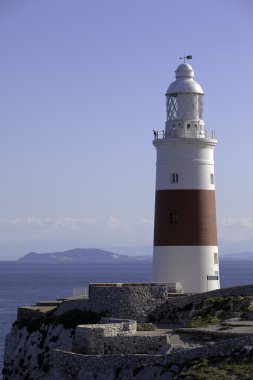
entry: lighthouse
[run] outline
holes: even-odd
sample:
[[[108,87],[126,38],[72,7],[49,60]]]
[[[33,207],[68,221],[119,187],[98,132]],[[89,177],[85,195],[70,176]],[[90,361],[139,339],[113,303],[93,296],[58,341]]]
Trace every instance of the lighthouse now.
[[[217,238],[215,192],[214,157],[214,149],[217,143],[214,132],[208,133],[205,126],[202,114],[204,93],[200,85],[195,81],[193,67],[187,63],[181,63],[176,70],[176,80],[171,83],[166,93],[166,106],[167,118],[164,131],[154,131],[154,138],[153,143],[157,152],[156,177],[154,238],[153,267],[153,281],[161,283],[181,282],[185,292],[204,292],[220,288]]]

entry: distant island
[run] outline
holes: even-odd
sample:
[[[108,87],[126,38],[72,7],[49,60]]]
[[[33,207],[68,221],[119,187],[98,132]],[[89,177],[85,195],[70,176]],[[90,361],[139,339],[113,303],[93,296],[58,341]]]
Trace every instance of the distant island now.
[[[76,249],[67,250],[62,252],[46,253],[41,253],[31,252],[25,255],[17,260],[18,262],[31,263],[51,264],[64,263],[82,263],[87,264],[106,263],[110,264],[125,263],[152,262],[152,255],[142,255],[132,256],[124,254],[119,254],[112,252],[95,248],[74,248]],[[253,252],[246,251],[240,253],[220,254],[220,261],[253,261]]]
[[[29,263],[54,264],[75,263],[90,264],[105,263],[112,264],[125,263],[152,262],[152,256],[150,255],[133,256],[123,255],[99,249],[93,248],[87,248],[85,249],[77,248],[61,252],[47,253],[41,253],[31,252],[22,257],[17,260],[18,262]]]

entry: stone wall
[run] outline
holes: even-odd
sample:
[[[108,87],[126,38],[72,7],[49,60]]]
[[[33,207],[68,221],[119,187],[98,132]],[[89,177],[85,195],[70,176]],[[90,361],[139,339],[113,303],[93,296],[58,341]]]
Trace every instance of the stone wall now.
[[[155,329],[155,325],[152,323],[145,322],[143,323],[137,323],[137,331],[154,331]]]
[[[76,327],[76,331],[72,351],[78,353],[86,355],[97,355],[120,354],[136,353],[135,354],[147,353],[151,351],[158,351],[163,347],[164,350],[168,350],[169,346],[167,343],[167,336],[149,336],[145,335],[141,336],[135,336],[137,325],[136,321],[132,320],[109,318],[103,318],[99,324],[81,325]]]
[[[84,310],[90,310],[97,313],[105,312],[109,316],[120,318],[130,318],[142,322],[146,321],[149,313],[153,311],[167,300],[171,298],[171,296],[177,294],[181,295],[183,291],[180,283],[170,284],[137,283],[133,284],[89,284],[89,299],[85,299],[65,301],[58,307],[54,313],[54,315],[60,315],[69,310],[75,309]]]
[[[147,335],[145,336],[125,336],[109,337],[104,339],[104,355],[125,354],[123,355],[130,354],[147,354],[153,352],[157,352],[161,350],[166,351],[170,348],[167,342],[167,336],[163,335],[159,336],[151,336]]]
[[[105,335],[103,336],[126,336],[130,335],[131,336],[135,334],[137,330],[137,323],[135,320],[129,319],[112,318],[102,317],[99,324],[104,326]]]
[[[210,345],[203,346],[195,348],[186,349],[176,353],[167,355],[150,355],[146,354],[140,355],[116,355],[118,354],[105,356],[99,355],[80,355],[70,352],[54,350],[53,355],[53,359],[55,364],[55,368],[61,371],[63,375],[62,380],[79,378],[77,374],[86,372],[92,374],[96,374],[96,379],[99,379],[99,373],[110,370],[111,375],[110,379],[116,379],[113,374],[117,373],[118,377],[120,372],[127,373],[127,369],[134,371],[139,368],[141,370],[148,367],[157,366],[162,369],[168,371],[175,365],[178,367],[178,373],[183,368],[185,364],[193,360],[206,359],[213,357],[219,358],[228,356],[246,346],[253,346],[253,337],[248,336],[241,338],[231,339]],[[130,376],[126,379],[133,379]],[[142,379],[146,379],[145,375]],[[69,370],[71,367],[71,374]],[[90,378],[94,377],[86,377]]]
[[[103,318],[99,324],[80,325],[76,327],[75,338],[72,351],[79,353],[86,354],[101,354],[101,355],[105,354],[106,346],[105,338],[119,337],[128,336],[132,336],[136,333],[137,327],[136,321],[132,320],[109,318]],[[125,346],[122,339],[122,348]],[[112,342],[110,341],[110,347]]]

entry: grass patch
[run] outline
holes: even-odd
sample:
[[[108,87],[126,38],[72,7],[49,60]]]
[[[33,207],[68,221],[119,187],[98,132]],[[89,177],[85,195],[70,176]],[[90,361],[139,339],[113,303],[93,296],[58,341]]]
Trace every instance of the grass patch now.
[[[196,316],[186,323],[185,327],[188,328],[206,327],[209,325],[214,325],[219,323],[219,319],[218,318],[214,316],[209,315],[207,316]]]
[[[193,305],[193,317],[187,322],[186,327],[205,327],[209,325],[218,324],[221,320],[233,317],[234,313],[237,312],[243,313],[249,308],[252,302],[252,297],[242,297],[229,296],[225,297],[209,297],[205,298],[197,304]],[[230,327],[225,327],[221,330],[228,330]]]
[[[190,368],[183,372],[182,372],[174,377],[175,380],[180,380],[185,378],[190,375],[195,380],[220,380],[222,377],[222,380],[238,380],[236,379],[253,380],[253,363],[232,363],[226,364],[221,362],[214,366],[214,365],[210,364],[206,359],[197,363],[195,361],[190,367]]]
[[[231,296],[228,296],[224,297],[208,297],[202,300],[199,304],[195,305],[195,309],[202,313],[210,314],[208,313],[213,312],[221,311],[225,313],[231,311],[237,311],[244,312],[248,311],[251,305],[252,301],[252,297],[244,296],[246,297],[238,296],[240,297]]]
[[[218,311],[222,311],[225,312],[229,310],[234,303],[238,303],[238,297],[235,297],[229,296],[227,297],[209,297],[202,300],[199,304],[195,305],[195,309],[202,314],[208,314],[213,313]]]

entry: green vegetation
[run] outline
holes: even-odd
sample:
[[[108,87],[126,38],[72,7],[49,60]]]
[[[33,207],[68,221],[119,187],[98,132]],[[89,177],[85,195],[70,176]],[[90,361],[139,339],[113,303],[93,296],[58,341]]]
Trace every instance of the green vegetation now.
[[[219,319],[217,317],[209,315],[210,316],[203,316],[199,315],[201,316],[194,316],[191,320],[186,323],[185,327],[190,328],[206,327],[206,326],[210,325],[214,325],[219,323]]]
[[[204,299],[199,303],[193,306],[193,311],[192,316],[188,322],[187,322],[185,327],[205,327],[209,325],[216,324],[225,319],[234,317],[236,313],[240,315],[247,313],[252,307],[252,297],[242,297],[228,296],[226,297],[208,297]],[[226,330],[230,327],[225,327],[221,330]]]
[[[233,309],[236,303],[238,303],[238,297],[234,297],[230,296],[228,297],[209,297],[202,300],[199,304],[195,305],[195,310],[196,310],[202,314],[208,314],[218,312],[223,312],[223,313]]]
[[[199,304],[195,305],[195,309],[204,311],[205,313],[216,312],[223,312],[224,316],[226,316],[226,313],[230,312],[232,313],[236,311],[243,312],[244,312],[248,311],[251,306],[252,302],[252,297],[246,297],[248,296],[243,297],[241,296],[237,297],[233,296],[229,296],[225,297],[208,297],[202,300]]]
[[[253,380],[253,363],[228,363],[220,362],[215,365],[205,360],[197,362],[193,362],[189,368],[183,372],[174,377],[175,380],[180,380],[185,378],[190,375],[195,380],[220,380],[221,378],[224,380],[235,380],[239,379],[248,380]]]

